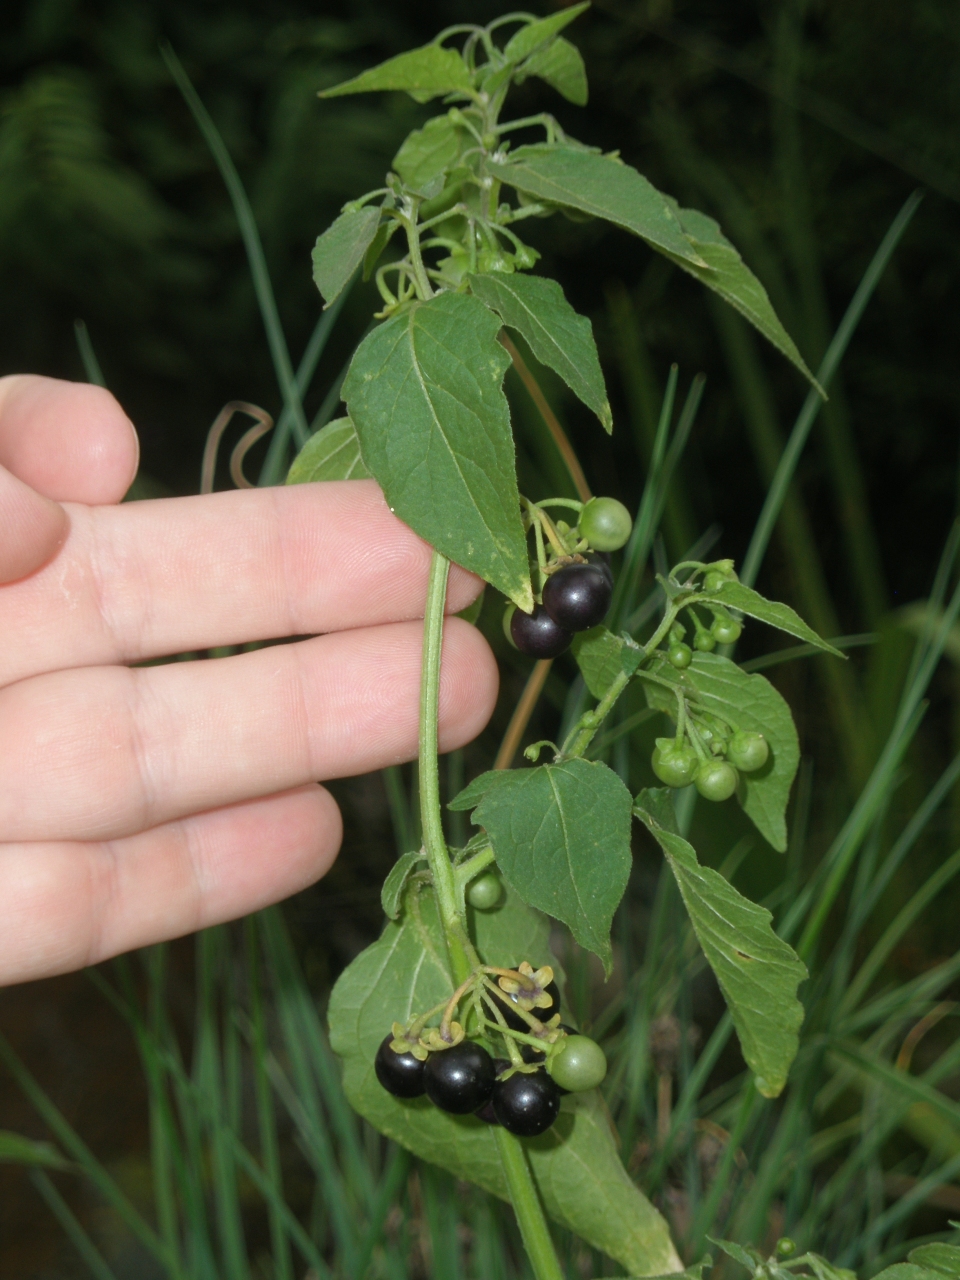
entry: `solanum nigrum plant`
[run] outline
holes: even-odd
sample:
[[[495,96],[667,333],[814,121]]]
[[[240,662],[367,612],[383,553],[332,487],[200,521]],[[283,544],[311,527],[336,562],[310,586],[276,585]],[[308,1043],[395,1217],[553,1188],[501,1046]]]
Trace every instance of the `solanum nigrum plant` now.
[[[513,1203],[537,1280],[562,1276],[542,1210],[637,1275],[680,1269],[665,1222],[640,1193],[620,1162],[597,1088],[607,1069],[602,1048],[564,1020],[559,967],[549,948],[550,917],[611,968],[610,928],[630,872],[633,817],[658,841],[725,998],[758,1091],[771,1098],[783,1089],[803,1015],[796,991],[807,971],[789,946],[772,932],[769,912],[743,898],[717,871],[703,867],[677,825],[671,789],[693,786],[709,801],[733,797],[774,849],[786,848],[784,813],[799,757],[796,734],[787,704],[761,675],[748,675],[719,650],[739,638],[743,617],[758,619],[833,653],[794,613],[739,582],[732,561],[685,561],[660,578],[664,612],[644,639],[603,626],[616,588],[607,558],[636,537],[627,508],[607,496],[533,501],[518,492],[510,414],[502,383],[511,357],[501,331],[510,329],[612,430],[612,417],[590,324],[569,306],[558,283],[532,273],[539,255],[520,237],[524,222],[560,211],[610,222],[635,235],[732,304],[809,377],[759,283],[712,220],[666,197],[619,157],[578,143],[547,113],[512,120],[505,108],[511,86],[536,75],[574,103],[586,102],[584,63],[560,31],[587,6],[580,4],[542,20],[511,13],[484,27],[458,26],[321,96],[402,89],[421,102],[442,98],[443,110],[405,140],[382,187],[354,199],[316,242],[313,275],[328,306],[358,271],[375,280],[382,302],[377,325],[359,344],[342,388],[348,414],[312,436],[291,469],[290,481],[374,476],[395,513],[434,548],[425,612],[419,769],[423,848],[402,855],[382,888],[387,929],[341,976],[330,1001],[330,1028],[351,1102],[382,1134]],[[463,849],[448,847],[439,800],[437,710],[446,583],[451,559],[473,571],[507,598],[506,633],[519,651],[542,660],[572,650],[595,706],[581,714],[548,763],[489,772],[471,782],[449,807],[472,812],[478,832]],[[674,736],[658,738],[651,766],[665,786],[632,796],[616,773],[589,755],[599,728],[631,683],[675,722]]]

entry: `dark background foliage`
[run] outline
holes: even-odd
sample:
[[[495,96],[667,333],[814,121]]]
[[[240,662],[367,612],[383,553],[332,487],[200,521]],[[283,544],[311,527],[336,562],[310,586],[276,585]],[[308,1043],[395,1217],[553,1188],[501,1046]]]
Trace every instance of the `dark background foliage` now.
[[[620,152],[662,188],[716,216],[768,288],[777,309],[814,368],[880,238],[909,192],[920,185],[928,194],[870,305],[806,452],[793,499],[794,525],[783,524],[759,586],[792,602],[825,632],[878,630],[889,639],[867,673],[868,706],[844,676],[825,676],[817,663],[779,679],[797,714],[805,747],[857,778],[889,725],[883,684],[902,662],[898,608],[926,594],[937,555],[957,505],[960,191],[960,8],[946,0],[727,0],[601,0],[571,31],[586,59],[592,99],[579,111],[532,82],[518,95],[517,114],[551,109],[574,136]],[[321,305],[309,273],[309,248],[345,200],[379,184],[401,139],[427,112],[397,95],[318,102],[316,92],[459,21],[488,21],[505,8],[494,3],[274,0],[6,0],[0,25],[0,369],[82,378],[73,321],[85,320],[107,381],[141,431],[144,471],[157,492],[196,492],[205,431],[224,401],[241,397],[277,413],[280,403],[234,214],[210,156],[157,51],[162,40],[173,45],[223,134],[251,196],[294,358],[315,324]],[[691,282],[622,233],[554,218],[530,234],[544,257],[539,269],[559,277],[575,307],[592,317],[621,428],[610,443],[548,382],[595,487],[635,507],[666,370],[676,360],[683,388],[695,372],[707,373],[706,397],[664,524],[669,552],[677,557],[708,525],[720,526],[719,554],[742,556],[782,441],[806,392],[797,374]],[[70,978],[7,995],[0,1007],[4,1024],[45,1079],[63,1085],[68,1114],[104,1113],[101,1144],[119,1160],[142,1140],[137,1093],[112,1110],[116,1068],[97,1074],[96,1060],[132,1052],[95,1016],[82,979]],[[330,939],[310,955],[323,982],[375,932],[379,912],[369,886],[390,856],[389,818],[378,780],[362,780],[343,790],[353,831],[351,857],[296,913],[303,937]],[[0,1187],[0,1271],[4,1276],[69,1274],[11,1176]],[[306,405],[314,410],[368,321],[373,295],[369,286],[349,298]],[[920,754],[939,760],[956,734],[951,671],[944,672]],[[955,944],[956,897],[899,962],[912,972]],[[565,483],[533,474],[543,444],[526,402],[517,395],[521,475],[528,492]],[[3,1085],[0,1126],[30,1131],[30,1120]],[[523,672],[508,669],[494,730],[503,730]],[[493,734],[471,751],[467,769],[488,763]]]

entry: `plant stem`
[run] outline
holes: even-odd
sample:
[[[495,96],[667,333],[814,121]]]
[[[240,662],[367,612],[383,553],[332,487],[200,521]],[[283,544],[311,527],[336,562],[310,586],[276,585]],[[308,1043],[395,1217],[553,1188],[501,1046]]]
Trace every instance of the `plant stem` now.
[[[494,771],[510,768],[537,701],[541,693],[552,665],[552,659],[541,659],[535,663],[521,697],[516,707],[493,765]]]
[[[419,743],[419,788],[424,849],[428,857],[455,984],[461,985],[475,969],[469,956],[470,944],[459,906],[455,871],[450,859],[443,828],[440,804],[438,757],[438,715],[443,624],[449,561],[437,551],[433,553],[425,607]],[[511,1200],[536,1280],[564,1280],[523,1149],[516,1138],[498,1126],[496,1138]]]
[[[547,1224],[522,1146],[516,1137],[498,1126],[494,1132],[508,1188],[510,1201],[515,1211],[523,1242],[536,1280],[564,1280],[564,1276],[552,1242]]]
[[[430,572],[425,611],[419,735],[419,789],[424,850],[427,854],[455,981],[460,984],[472,970],[464,945],[466,937],[458,906],[455,879],[443,829],[440,804],[438,753],[438,716],[443,625],[447,583],[450,561],[434,550]]]
[[[587,502],[592,496],[583,471],[570,442],[545,397],[537,381],[514,344],[504,331],[500,331],[499,340],[510,356],[515,368],[541,415],[561,455],[582,502]]]

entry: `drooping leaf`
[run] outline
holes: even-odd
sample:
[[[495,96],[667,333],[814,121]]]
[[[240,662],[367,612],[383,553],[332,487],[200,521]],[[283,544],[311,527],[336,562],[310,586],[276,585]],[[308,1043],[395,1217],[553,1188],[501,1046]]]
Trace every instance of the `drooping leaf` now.
[[[458,1117],[441,1112],[424,1098],[404,1102],[391,1096],[378,1084],[372,1067],[376,1050],[394,1021],[407,1021],[414,1012],[432,1007],[453,990],[432,893],[426,890],[409,902],[399,923],[388,924],[382,936],[347,968],[334,987],[329,1008],[331,1043],[343,1060],[345,1090],[351,1103],[376,1129],[425,1159],[506,1199],[507,1190],[492,1129],[472,1116]],[[596,1091],[565,1097],[558,1121],[547,1134],[523,1142],[547,1214],[635,1274],[663,1273],[681,1269],[664,1220],[641,1194],[619,1160],[607,1113]],[[535,965],[550,963],[548,921],[509,893],[496,911],[474,913],[475,943],[487,963],[513,966],[522,955]]]
[[[417,869],[418,864],[425,863],[426,857],[421,849],[405,853],[399,857],[392,867],[385,880],[381,890],[381,902],[384,914],[393,921],[399,917],[404,896],[410,876]]]
[[[615,679],[622,674],[633,674],[643,656],[643,649],[632,641],[615,635],[607,628],[601,625],[575,635],[572,647],[572,651],[588,690],[596,699],[602,699]]]
[[[329,98],[358,93],[388,90],[407,91],[419,101],[426,101],[439,95],[454,92],[469,94],[472,89],[472,78],[469,70],[459,53],[437,44],[430,44],[401,54],[351,79],[321,92],[320,97]]]
[[[580,3],[558,11],[546,18],[534,21],[520,27],[507,43],[503,50],[503,56],[509,61],[516,64],[544,45],[589,8],[589,3]]]
[[[578,49],[564,37],[559,37],[543,49],[533,54],[520,69],[515,77],[516,83],[522,83],[528,76],[535,75],[547,83],[569,101],[579,106],[584,106],[588,103],[589,92],[585,65]]]
[[[342,417],[329,423],[311,436],[292,463],[286,478],[286,484],[369,478],[370,474],[363,462],[355,429],[349,417]]]
[[[676,264],[693,275],[737,310],[825,396],[775,312],[764,287],[743,261],[738,251],[724,236],[715,220],[696,210],[684,209],[671,199],[671,204],[683,229],[706,266],[695,263],[689,258],[673,258]]]
[[[518,331],[539,361],[559,374],[575,394],[595,413],[608,433],[612,431],[612,415],[590,321],[576,312],[567,301],[559,284],[552,280],[520,273],[506,274],[500,272],[467,277],[471,290],[485,305],[499,314],[505,325]]]
[[[616,774],[602,763],[575,759],[529,769],[504,771],[486,787],[471,820],[486,829],[504,880],[524,901],[568,925],[577,941],[600,957],[609,973],[612,961],[610,930],[613,915],[625,890],[631,866],[630,835],[630,794]],[[465,792],[450,807],[464,808]],[[476,795],[480,784],[489,774],[471,784]]]
[[[508,406],[501,387],[509,357],[496,339],[500,321],[472,296],[447,292],[392,317],[367,336],[355,353],[342,390],[359,438],[364,461],[381,486],[391,509],[437,550],[491,583],[528,612],[533,602],[515,471],[515,458]]]
[[[785,813],[792,785],[799,763],[799,744],[790,708],[774,687],[762,675],[746,673],[734,663],[718,654],[697,652],[686,671],[677,671],[662,654],[655,655],[648,668],[657,677],[681,688],[707,711],[745,731],[762,733],[769,743],[770,755],[763,768],[753,773],[741,773],[737,797],[744,811],[767,841],[780,852],[785,851],[787,839]],[[676,718],[677,708],[676,699],[670,690],[643,680],[640,676],[648,704]]]
[[[325,310],[337,298],[363,260],[377,233],[381,212],[379,206],[367,206],[341,214],[317,240],[312,253],[313,278],[325,301]]]
[[[411,189],[421,191],[434,179],[448,172],[455,164],[462,150],[464,133],[446,114],[429,119],[423,127],[410,133],[393,159],[393,168]]]
[[[56,1150],[50,1143],[34,1140],[10,1131],[0,1130],[0,1163],[9,1163],[56,1168],[67,1168],[70,1162]]]
[[[607,220],[636,234],[660,251],[669,253],[706,269],[707,265],[689,241],[667,199],[638,171],[614,158],[576,147],[539,145],[519,147],[503,164],[488,163],[488,170],[497,178],[527,195]]]
[[[782,603],[767,600],[754,590],[740,582],[730,580],[724,582],[717,588],[708,593],[709,598],[774,627],[837,657],[844,658],[844,654],[825,641],[803,621],[793,609]]]
[[[803,1020],[803,1007],[795,995],[800,982],[807,978],[807,970],[790,946],[773,933],[770,912],[740,895],[718,871],[700,866],[692,846],[676,832],[669,793],[662,789],[640,792],[635,812],[659,844],[675,877],[700,946],[719,983],[737,1031],[745,1061],[753,1073],[757,1089],[766,1097],[777,1097],[783,1089],[798,1047],[798,1032]]]

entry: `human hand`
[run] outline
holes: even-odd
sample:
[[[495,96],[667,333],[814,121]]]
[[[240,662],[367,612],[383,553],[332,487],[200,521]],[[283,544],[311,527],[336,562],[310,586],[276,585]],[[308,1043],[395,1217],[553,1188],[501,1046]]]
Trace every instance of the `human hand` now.
[[[364,773],[417,755],[421,626],[431,550],[391,514],[372,480],[297,486],[117,505],[136,473],[137,434],[115,400],[100,388],[29,376],[0,378],[0,983],[12,983],[66,971],[250,912],[298,891],[326,873],[340,846],[341,822],[336,803],[315,780]],[[445,628],[440,704],[440,750],[449,751],[475,737],[492,713],[497,687],[496,663],[478,631],[453,617]],[[219,659],[130,669],[127,664],[216,646],[319,632],[316,638]],[[447,597],[450,612],[464,608],[479,592],[479,580],[454,568]]]

